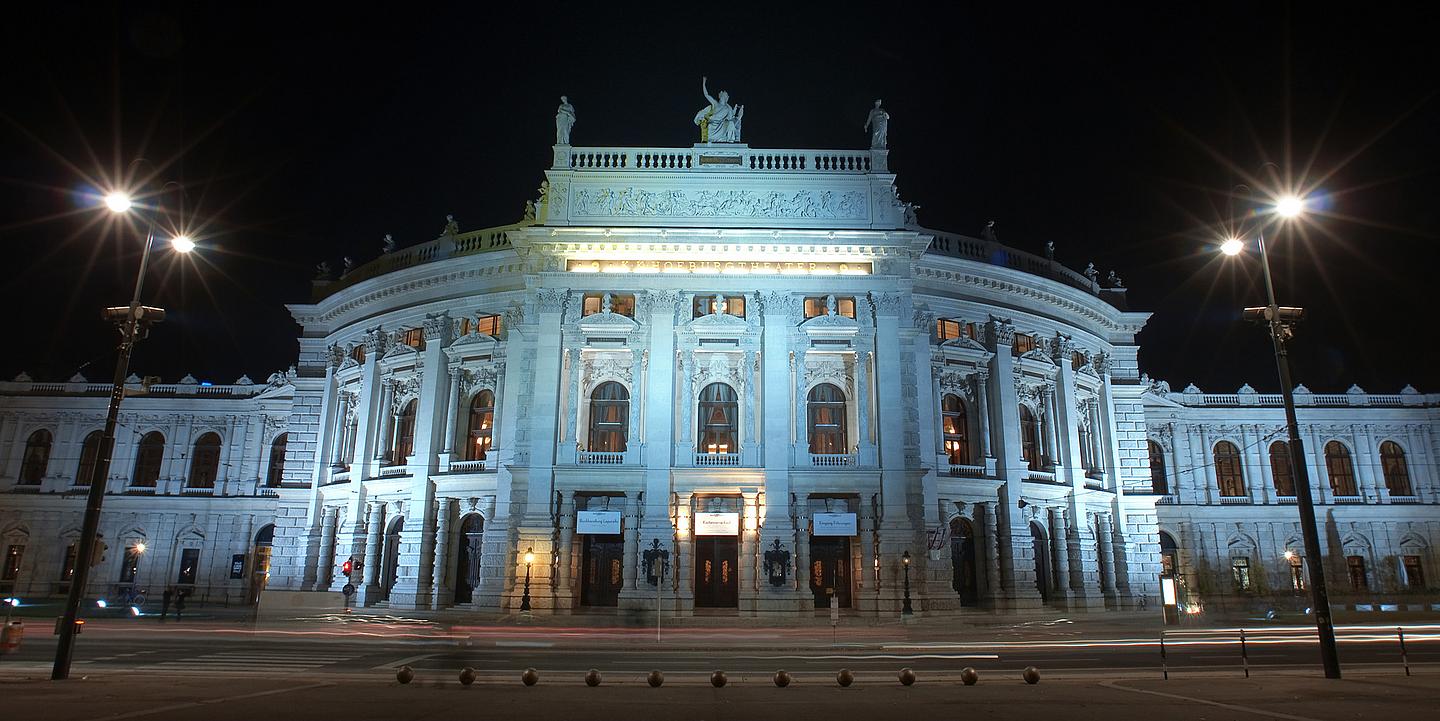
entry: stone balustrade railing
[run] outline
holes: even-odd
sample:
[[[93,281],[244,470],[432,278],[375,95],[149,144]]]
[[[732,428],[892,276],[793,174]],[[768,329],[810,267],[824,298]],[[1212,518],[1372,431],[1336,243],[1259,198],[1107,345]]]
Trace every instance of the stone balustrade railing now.
[[[153,384],[147,387],[137,383],[126,383],[126,397],[163,396],[235,397],[240,398],[252,396],[264,391],[268,386],[264,384],[223,384],[183,383]],[[37,382],[20,380],[0,382],[0,394],[9,395],[109,395],[112,386],[107,383],[81,382]]]
[[[314,284],[313,299],[318,300],[365,280],[407,268],[445,259],[512,248],[508,233],[516,229],[528,226],[529,221],[461,233],[451,236],[442,236],[433,240],[389,253],[357,267],[333,281],[316,280]]]
[[[1430,406],[1440,404],[1440,394],[1424,394],[1408,391],[1396,394],[1347,393],[1318,394],[1298,391],[1293,394],[1296,406],[1308,407],[1407,407]],[[1253,406],[1266,407],[1279,407],[1283,405],[1282,394],[1256,393],[1200,393],[1170,392],[1163,395],[1168,399],[1192,407],[1214,406],[1219,407]]]
[[[1080,290],[1099,295],[1104,292],[1107,300],[1118,303],[1124,296],[1125,288],[1104,288],[1084,275],[1068,268],[1056,261],[1009,247],[996,242],[924,228],[925,233],[934,235],[929,251],[937,254],[1011,268],[1030,274],[1055,280]]]
[[[743,145],[701,145],[690,148],[613,147],[557,147],[555,168],[578,171],[647,170],[672,172],[679,171],[719,171],[864,174],[881,169],[870,150],[756,149]]]

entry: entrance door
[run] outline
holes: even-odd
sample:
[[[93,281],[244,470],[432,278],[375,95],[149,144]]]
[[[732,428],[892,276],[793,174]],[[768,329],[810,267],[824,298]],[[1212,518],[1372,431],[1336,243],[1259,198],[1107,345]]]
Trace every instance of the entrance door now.
[[[959,597],[962,606],[975,606],[978,598],[976,551],[973,527],[967,519],[955,519],[951,524],[952,586]]]
[[[851,604],[851,593],[849,537],[812,537],[810,541],[810,583],[814,598],[816,608],[828,608],[831,594],[837,595],[839,608],[849,608]]]
[[[700,536],[695,539],[696,574],[695,603],[696,607],[738,607],[738,544],[735,536]]]
[[[622,535],[586,535],[583,546],[581,593],[581,604],[587,606],[617,606],[619,593],[623,585],[623,570],[624,544]]]

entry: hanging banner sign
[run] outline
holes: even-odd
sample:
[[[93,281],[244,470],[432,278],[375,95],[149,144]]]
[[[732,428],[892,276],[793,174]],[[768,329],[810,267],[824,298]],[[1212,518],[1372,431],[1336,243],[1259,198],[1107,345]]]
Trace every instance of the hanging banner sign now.
[[[734,512],[696,512],[694,516],[696,536],[733,536],[739,534],[739,514]]]
[[[824,536],[857,536],[857,522],[855,513],[815,513],[812,518],[812,535],[817,537]]]
[[[621,513],[617,511],[583,511],[577,511],[576,528],[576,533],[600,535],[616,535],[621,534]]]

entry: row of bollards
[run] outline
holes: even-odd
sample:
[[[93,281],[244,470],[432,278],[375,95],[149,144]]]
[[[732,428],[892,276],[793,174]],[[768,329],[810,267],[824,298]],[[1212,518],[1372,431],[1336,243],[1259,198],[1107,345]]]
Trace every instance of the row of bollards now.
[[[898,672],[897,679],[904,686],[913,686],[919,677],[910,667],[904,667]],[[961,682],[967,686],[975,685],[979,679],[978,671],[972,667],[964,667],[960,673]],[[415,678],[415,672],[408,664],[397,669],[396,678],[400,684],[410,684]],[[852,671],[842,668],[836,675],[836,683],[842,687],[850,687],[856,678]],[[774,674],[773,682],[776,687],[784,688],[791,684],[793,677],[788,671],[781,669]],[[597,687],[603,682],[600,670],[591,668],[584,675],[584,683],[590,687]],[[535,686],[539,681],[539,672],[532,667],[524,670],[521,675],[521,681],[526,686]],[[1039,669],[1028,665],[1022,672],[1022,678],[1027,684],[1036,685],[1040,679]],[[463,667],[459,674],[459,682],[467,687],[476,681],[476,671],[470,667]],[[654,688],[662,686],[665,678],[663,672],[653,669],[646,677],[648,685]],[[711,673],[710,682],[716,688],[727,686],[728,676],[724,671],[718,670]]]

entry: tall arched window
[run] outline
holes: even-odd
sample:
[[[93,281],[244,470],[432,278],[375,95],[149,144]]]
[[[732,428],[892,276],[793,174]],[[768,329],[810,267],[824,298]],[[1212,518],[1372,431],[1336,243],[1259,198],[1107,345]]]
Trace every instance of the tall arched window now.
[[[104,434],[97,430],[88,434],[83,441],[79,463],[74,481],[75,485],[88,486],[94,473],[99,459],[101,442]]]
[[[1159,494],[1168,494],[1168,480],[1163,446],[1151,439],[1148,443],[1148,452],[1152,493]]]
[[[416,416],[418,401],[413,398],[403,406],[397,420],[390,464],[398,465],[406,463],[408,457],[414,454],[414,443]]]
[[[1408,467],[1404,451],[1398,444],[1392,441],[1383,441],[1380,446],[1381,465],[1387,489],[1391,496],[1413,496],[1413,490],[1408,473]]]
[[[494,394],[489,390],[481,390],[471,399],[465,456],[465,460],[484,460],[492,444],[494,417]]]
[[[1037,419],[1029,407],[1021,404],[1019,410],[1022,450],[1022,458],[1026,461],[1028,469],[1037,471],[1041,469],[1041,464],[1039,440],[1039,429]]]
[[[1354,469],[1349,450],[1346,446],[1338,441],[1330,441],[1325,445],[1324,452],[1326,466],[1332,491],[1337,496],[1358,496],[1355,480]]]
[[[1240,454],[1236,446],[1228,441],[1219,441],[1214,448],[1214,464],[1218,488],[1222,497],[1241,497],[1246,495]]]
[[[1289,450],[1287,441],[1276,441],[1269,446],[1269,460],[1271,467],[1275,491],[1278,496],[1291,497],[1295,496],[1295,485]]]
[[[813,454],[845,454],[849,449],[846,424],[846,400],[839,388],[831,384],[823,383],[812,388],[807,397],[809,428],[809,452]]]
[[[1091,423],[1088,419],[1081,419],[1077,433],[1080,458],[1081,470],[1088,471],[1098,470],[1094,455],[1094,438]]]
[[[135,464],[130,485],[134,487],[155,487],[161,473],[165,443],[165,437],[159,432],[150,432],[143,436],[138,445]]]
[[[698,408],[699,427],[697,453],[738,453],[738,399],[735,390],[725,383],[713,383],[708,385],[701,391]]]
[[[629,392],[621,383],[610,381],[601,384],[592,391],[590,404],[588,450],[594,452],[622,452],[626,450],[628,439]]]
[[[283,478],[285,459],[288,442],[288,433],[281,433],[272,442],[267,470],[266,483],[267,487],[277,487],[281,485]]]
[[[221,440],[218,434],[209,431],[196,440],[192,455],[190,473],[187,486],[191,488],[213,488],[217,479],[221,444]]]
[[[952,465],[972,465],[972,458],[968,429],[968,414],[964,402],[958,395],[946,394],[942,399],[941,407],[942,413],[942,428],[945,452]]]
[[[19,482],[26,485],[39,485],[46,474],[53,440],[51,433],[45,429],[40,429],[33,432],[27,439]]]

